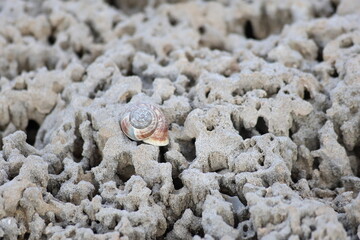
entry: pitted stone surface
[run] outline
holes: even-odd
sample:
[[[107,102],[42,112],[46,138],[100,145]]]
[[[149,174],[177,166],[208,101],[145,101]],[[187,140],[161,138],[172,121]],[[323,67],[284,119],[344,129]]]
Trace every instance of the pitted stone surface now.
[[[360,13],[358,0],[293,0],[215,1],[161,0],[139,1],[117,0],[37,1],[13,0],[0,2],[0,239],[20,239],[242,239],[357,239],[360,235]],[[162,110],[169,124],[170,145],[159,147],[131,141],[121,131],[119,120],[128,105],[139,102],[152,103]]]

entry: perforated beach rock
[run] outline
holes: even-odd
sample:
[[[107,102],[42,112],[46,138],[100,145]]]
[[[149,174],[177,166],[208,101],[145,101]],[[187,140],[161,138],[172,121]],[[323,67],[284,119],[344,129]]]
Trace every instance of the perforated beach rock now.
[[[242,240],[265,239],[356,239],[360,237],[360,18],[358,1],[343,0],[233,1],[229,0],[213,1],[161,0],[139,1],[120,0],[110,1],[13,0],[0,2],[0,239],[94,239],[99,240],[122,239],[235,239]],[[160,147],[131,140],[122,132],[119,123],[128,105],[140,102],[156,105],[163,112],[169,126],[169,145]]]

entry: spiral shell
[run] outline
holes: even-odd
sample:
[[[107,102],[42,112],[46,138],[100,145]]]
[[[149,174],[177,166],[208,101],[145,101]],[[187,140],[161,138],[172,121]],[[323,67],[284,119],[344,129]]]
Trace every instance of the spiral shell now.
[[[128,109],[127,109],[122,117],[120,124],[122,130],[129,138],[133,140],[140,141],[157,146],[163,146],[168,145],[169,141],[168,134],[168,125],[164,115],[159,108],[153,105],[144,103],[132,104]]]

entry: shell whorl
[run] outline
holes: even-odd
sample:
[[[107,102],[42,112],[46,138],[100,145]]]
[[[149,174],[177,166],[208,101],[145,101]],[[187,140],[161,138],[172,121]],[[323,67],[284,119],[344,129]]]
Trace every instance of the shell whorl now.
[[[164,146],[169,143],[168,134],[168,126],[164,115],[159,108],[153,105],[144,103],[140,103],[138,104],[134,104],[129,106],[125,112],[120,123],[121,129],[130,139],[138,141],[142,141],[153,145],[160,146]]]

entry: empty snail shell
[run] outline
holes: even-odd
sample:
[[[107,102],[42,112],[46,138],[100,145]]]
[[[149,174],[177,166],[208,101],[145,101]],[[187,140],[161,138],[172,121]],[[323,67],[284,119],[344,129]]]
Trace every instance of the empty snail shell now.
[[[133,140],[140,141],[157,146],[163,146],[168,145],[169,141],[168,134],[168,125],[164,115],[159,108],[153,105],[144,103],[137,103],[129,106],[122,117],[120,124],[122,130],[129,138]]]

